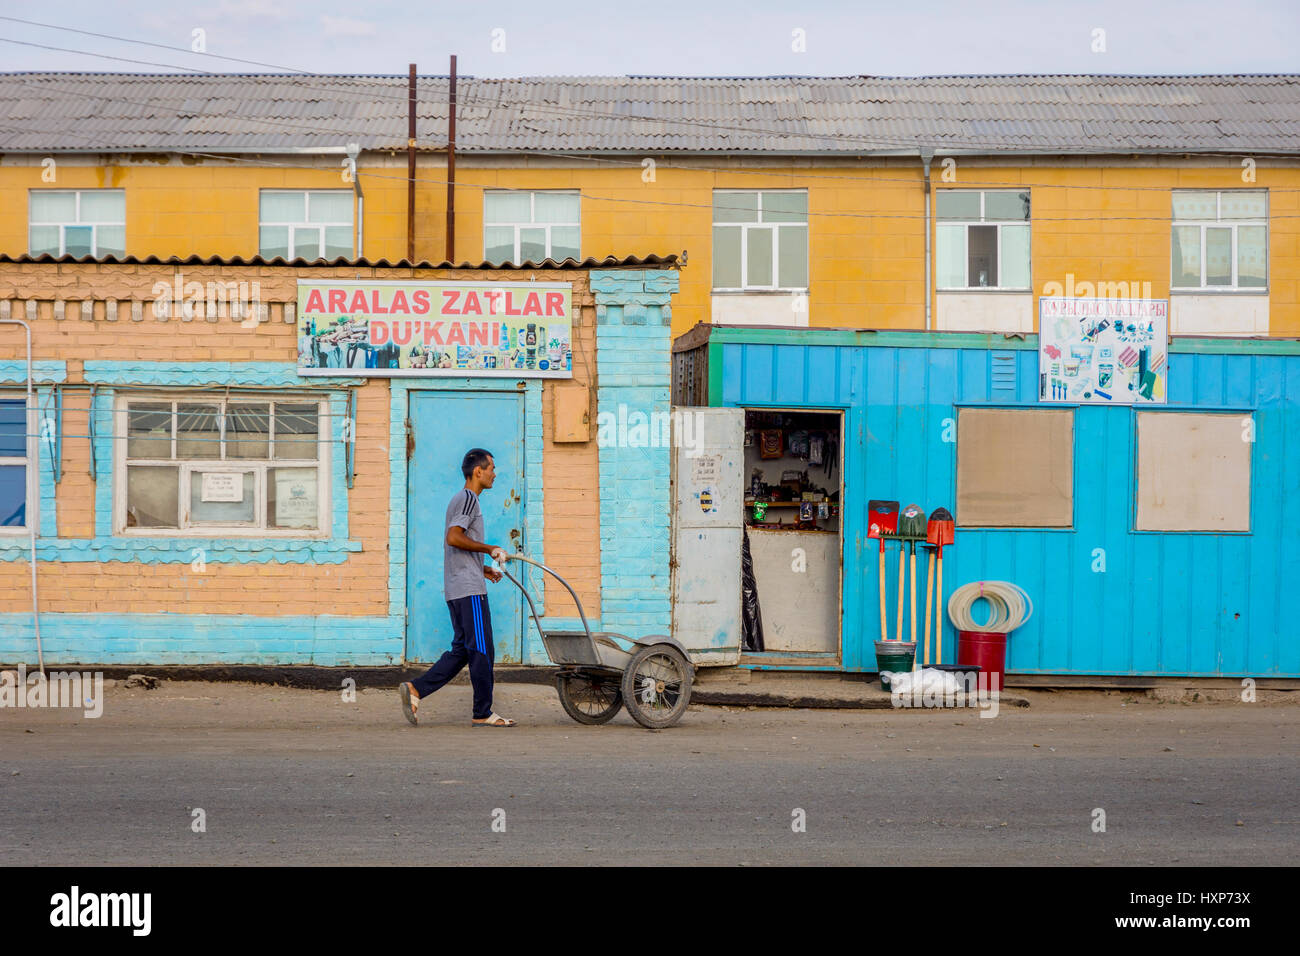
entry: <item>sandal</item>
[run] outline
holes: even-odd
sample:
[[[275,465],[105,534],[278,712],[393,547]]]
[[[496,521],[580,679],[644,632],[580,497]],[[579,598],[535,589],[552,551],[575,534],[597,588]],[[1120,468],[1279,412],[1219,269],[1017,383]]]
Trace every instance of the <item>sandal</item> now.
[[[399,695],[405,717],[411,725],[418,725],[418,703],[419,697],[412,692],[414,686],[407,681],[399,685]]]
[[[472,726],[477,727],[512,727],[516,726],[516,721],[506,718],[501,717],[493,712],[489,717],[482,721],[472,721]]]

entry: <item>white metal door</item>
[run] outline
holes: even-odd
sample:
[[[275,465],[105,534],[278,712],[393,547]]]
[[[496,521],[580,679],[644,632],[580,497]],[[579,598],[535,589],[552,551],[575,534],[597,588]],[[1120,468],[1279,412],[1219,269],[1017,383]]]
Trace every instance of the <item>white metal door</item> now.
[[[674,492],[672,565],[673,637],[685,647],[696,665],[736,664],[739,660],[742,634],[741,607],[741,557],[743,510],[744,410],[736,408],[690,408],[673,409],[673,484]]]

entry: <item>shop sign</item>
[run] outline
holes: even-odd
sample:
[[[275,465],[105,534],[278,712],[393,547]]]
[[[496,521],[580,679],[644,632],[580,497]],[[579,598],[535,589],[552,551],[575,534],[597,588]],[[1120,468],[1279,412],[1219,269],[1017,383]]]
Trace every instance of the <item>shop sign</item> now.
[[[571,378],[571,284],[542,282],[466,282],[298,281],[297,315],[299,375],[323,376]]]
[[[1041,297],[1039,301],[1039,366],[1040,402],[1113,404],[1166,403],[1167,397],[1168,300],[1113,298]]]

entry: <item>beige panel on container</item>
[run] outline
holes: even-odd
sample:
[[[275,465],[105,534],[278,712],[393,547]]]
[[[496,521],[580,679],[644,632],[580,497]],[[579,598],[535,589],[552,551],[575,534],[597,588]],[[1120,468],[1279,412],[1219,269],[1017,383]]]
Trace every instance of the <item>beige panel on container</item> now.
[[[1138,418],[1137,530],[1161,531],[1250,531],[1251,443],[1248,438],[1249,415],[1160,412],[1140,412]]]
[[[1034,410],[964,408],[959,411],[958,423],[956,524],[967,527],[1068,527],[1072,526],[1073,411],[1068,409]]]
[[[558,443],[569,442],[587,442],[590,437],[590,400],[588,386],[575,384],[555,384],[554,389],[553,441]]]

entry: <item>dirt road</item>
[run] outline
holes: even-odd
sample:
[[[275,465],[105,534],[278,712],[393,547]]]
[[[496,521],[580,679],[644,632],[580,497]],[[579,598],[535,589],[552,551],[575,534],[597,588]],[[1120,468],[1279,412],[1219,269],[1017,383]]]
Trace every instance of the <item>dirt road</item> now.
[[[498,684],[497,711],[520,720],[518,729],[472,729],[468,723],[470,689],[453,684],[424,704],[419,728],[405,724],[393,691],[363,690],[349,703],[341,693],[238,684],[165,682],[155,690],[108,688],[102,718],[88,719],[78,710],[0,709],[0,852],[7,863],[72,864],[495,862],[522,863],[918,863],[1275,864],[1292,863],[1300,837],[1300,694],[1263,694],[1259,702],[1171,703],[1119,692],[1025,692],[1032,705],[982,720],[977,710],[908,712],[693,708],[678,727],[657,733],[638,728],[624,713],[604,727],[582,727],[566,718],[549,686]]]

